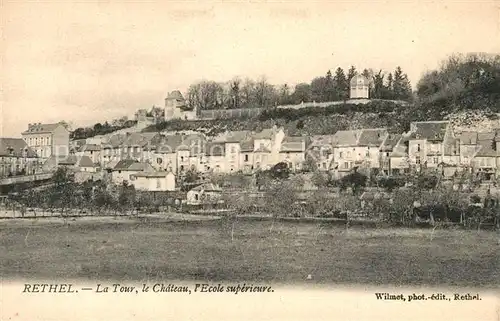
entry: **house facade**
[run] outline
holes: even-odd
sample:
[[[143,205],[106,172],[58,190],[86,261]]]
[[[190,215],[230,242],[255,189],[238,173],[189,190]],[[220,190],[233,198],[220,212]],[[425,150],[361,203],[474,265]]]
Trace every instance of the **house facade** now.
[[[350,98],[353,99],[368,99],[369,97],[369,92],[370,84],[369,80],[365,77],[359,74],[356,74],[350,81]]]
[[[23,139],[17,138],[0,138],[0,178],[2,178],[17,175],[31,175],[36,173],[41,170],[41,161],[37,154],[26,143]]]
[[[424,168],[438,168],[445,160],[445,146],[446,142],[452,141],[455,145],[455,141],[451,139],[453,135],[452,129],[449,121],[430,121],[428,122],[413,122],[410,126],[409,151],[409,159],[412,166],[415,166],[416,170],[418,171]],[[457,151],[459,156],[459,151]]]
[[[284,138],[282,143],[280,147],[279,158],[279,162],[284,162],[288,164],[289,168],[293,171],[298,171],[302,170],[306,159],[306,156],[308,140],[306,137],[300,137],[288,136]]]
[[[51,155],[65,156],[69,155],[70,144],[69,143],[69,132],[64,125],[60,123],[48,124],[37,123],[35,124],[29,124],[27,130],[22,133],[22,138],[31,149],[42,159],[48,159]]]
[[[346,131],[340,131],[335,134],[333,138],[333,152],[334,167],[339,174],[343,175],[349,172],[355,168],[361,168],[370,171],[376,169],[380,169],[380,151],[388,135],[386,128],[378,128],[376,129],[365,129]]]
[[[140,172],[130,175],[130,183],[138,190],[149,191],[153,192],[168,191],[176,191],[176,178],[174,173],[170,172],[153,172],[143,171],[145,172]]]
[[[150,164],[136,161],[128,159],[130,160],[122,160],[117,163],[112,170],[111,179],[114,184],[121,184],[126,181],[127,183],[131,182],[131,176],[139,173],[140,172],[154,172],[154,168]]]

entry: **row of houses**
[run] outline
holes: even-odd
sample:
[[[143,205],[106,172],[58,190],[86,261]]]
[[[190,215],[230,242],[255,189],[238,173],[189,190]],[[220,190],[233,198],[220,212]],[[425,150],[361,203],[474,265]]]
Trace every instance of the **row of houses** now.
[[[179,175],[191,170],[203,173],[224,173],[241,172],[250,173],[260,169],[267,169],[280,162],[286,162],[292,170],[299,171],[307,167],[325,171],[336,171],[340,176],[356,168],[363,168],[389,175],[408,171],[412,169],[432,168],[441,169],[447,176],[466,168],[483,174],[488,178],[495,177],[500,167],[500,129],[489,132],[468,132],[454,133],[450,122],[446,121],[413,122],[408,133],[391,133],[385,128],[374,128],[339,131],[330,135],[314,136],[288,136],[283,128],[275,127],[256,132],[250,131],[231,131],[209,138],[201,133],[124,133],[91,138],[69,144],[63,153],[66,140],[63,128],[60,124],[45,125],[41,124],[30,125],[29,130],[23,134],[23,139],[0,139],[0,175],[34,173],[41,164],[50,169],[59,164],[77,167],[86,172],[96,172],[102,170],[113,171],[120,161],[127,160],[148,164],[149,171],[172,173]],[[40,146],[50,146],[42,151]]]
[[[250,173],[259,169],[267,169],[280,162],[286,162],[293,171],[302,170],[306,166],[325,171],[334,171],[341,175],[349,172],[354,168],[364,168],[388,175],[406,172],[413,168],[420,170],[424,168],[441,168],[447,174],[464,169],[474,169],[489,176],[495,174],[500,166],[500,129],[487,133],[470,132],[454,133],[450,122],[446,121],[413,122],[408,133],[391,133],[385,128],[374,128],[339,131],[330,135],[314,136],[288,136],[282,128],[274,127],[257,132],[247,131],[234,131],[224,133],[210,139],[200,133],[163,135],[159,133],[134,133],[111,136],[100,144],[90,143],[79,146],[75,154],[90,157],[94,163],[104,168],[112,168],[119,160],[130,159],[151,164],[154,169],[160,171],[171,171],[178,174],[191,169],[203,173],[219,172],[223,173],[242,172]]]

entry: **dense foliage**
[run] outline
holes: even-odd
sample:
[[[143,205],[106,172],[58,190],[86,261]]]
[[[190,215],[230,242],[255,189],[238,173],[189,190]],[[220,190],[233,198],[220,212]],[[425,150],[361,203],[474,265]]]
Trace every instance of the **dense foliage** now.
[[[286,132],[292,135],[319,135],[332,134],[339,130],[384,127],[393,128],[397,131],[406,130],[410,125],[405,115],[406,107],[398,103],[374,100],[364,104],[341,104],[324,107],[310,107],[298,109],[288,109],[274,108],[266,110],[256,118],[236,119],[201,120],[191,121],[173,120],[160,123],[144,129],[145,132],[167,131],[200,131],[212,136],[227,131],[249,130],[257,131],[277,125],[285,128]]]
[[[468,110],[484,110],[496,112],[500,112],[500,55],[472,54],[467,55],[454,55],[450,57],[442,63],[439,69],[431,71],[424,75],[417,85],[418,104],[415,107],[415,117],[426,119],[441,119],[445,116],[457,111]]]
[[[124,119],[113,121],[110,125],[107,121],[102,124],[98,123],[91,127],[80,127],[76,129],[70,133],[70,138],[75,140],[79,139],[83,139],[99,135],[103,135],[117,131],[123,129],[133,127],[137,122],[133,120],[128,120]]]

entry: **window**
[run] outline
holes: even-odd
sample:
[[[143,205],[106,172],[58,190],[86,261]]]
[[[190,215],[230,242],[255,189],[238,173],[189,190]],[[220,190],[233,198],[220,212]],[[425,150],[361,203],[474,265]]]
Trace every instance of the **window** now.
[[[198,194],[194,194],[195,200],[198,201],[199,199],[199,195]]]
[[[247,162],[249,161],[249,155],[247,154],[245,154],[244,161]]]
[[[180,171],[184,171],[184,167],[182,164],[180,167]]]
[[[387,151],[386,156],[389,157],[389,152],[388,153]]]
[[[420,157],[416,157],[416,164],[420,165],[421,163]]]
[[[344,162],[344,168],[347,169],[349,168],[349,163],[348,162]]]
[[[420,152],[421,150],[420,144],[417,144],[417,152]]]
[[[184,160],[184,156],[181,156],[180,159],[182,163]]]
[[[340,158],[343,158],[343,152],[340,152],[339,155]]]
[[[161,188],[161,180],[158,178],[156,181],[157,185],[156,183],[156,188],[159,189]]]
[[[433,157],[433,162],[434,164],[438,164],[439,160],[439,158],[437,157]]]
[[[163,161],[162,158],[157,158],[157,164],[160,165],[161,165]]]
[[[327,167],[327,165],[325,161],[324,163],[322,163],[323,168],[326,169]]]
[[[368,157],[370,156],[370,154],[369,150],[367,150],[365,156]]]

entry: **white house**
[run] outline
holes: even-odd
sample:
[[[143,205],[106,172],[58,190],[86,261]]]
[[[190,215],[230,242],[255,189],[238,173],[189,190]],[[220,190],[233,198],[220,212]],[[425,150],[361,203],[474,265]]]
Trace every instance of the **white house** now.
[[[153,172],[154,168],[150,164],[146,163],[142,163],[134,160],[127,159],[127,160],[120,160],[112,170],[112,174],[111,176],[113,184],[121,184],[125,181],[130,182],[131,180],[131,175],[134,175],[140,172],[144,172],[146,171]]]
[[[369,98],[369,90],[370,84],[369,80],[365,77],[359,74],[357,74],[351,79],[350,84],[350,98],[353,99],[365,99]]]
[[[222,191],[219,187],[215,185],[210,183],[205,183],[207,184],[200,185],[188,191],[187,196],[187,204],[192,205],[209,204],[218,203],[221,199],[222,195]]]
[[[157,172],[143,171],[145,172],[140,172],[130,175],[130,182],[137,190],[152,191],[175,191],[176,186],[175,181],[175,175],[171,172],[164,172],[166,171]]]

